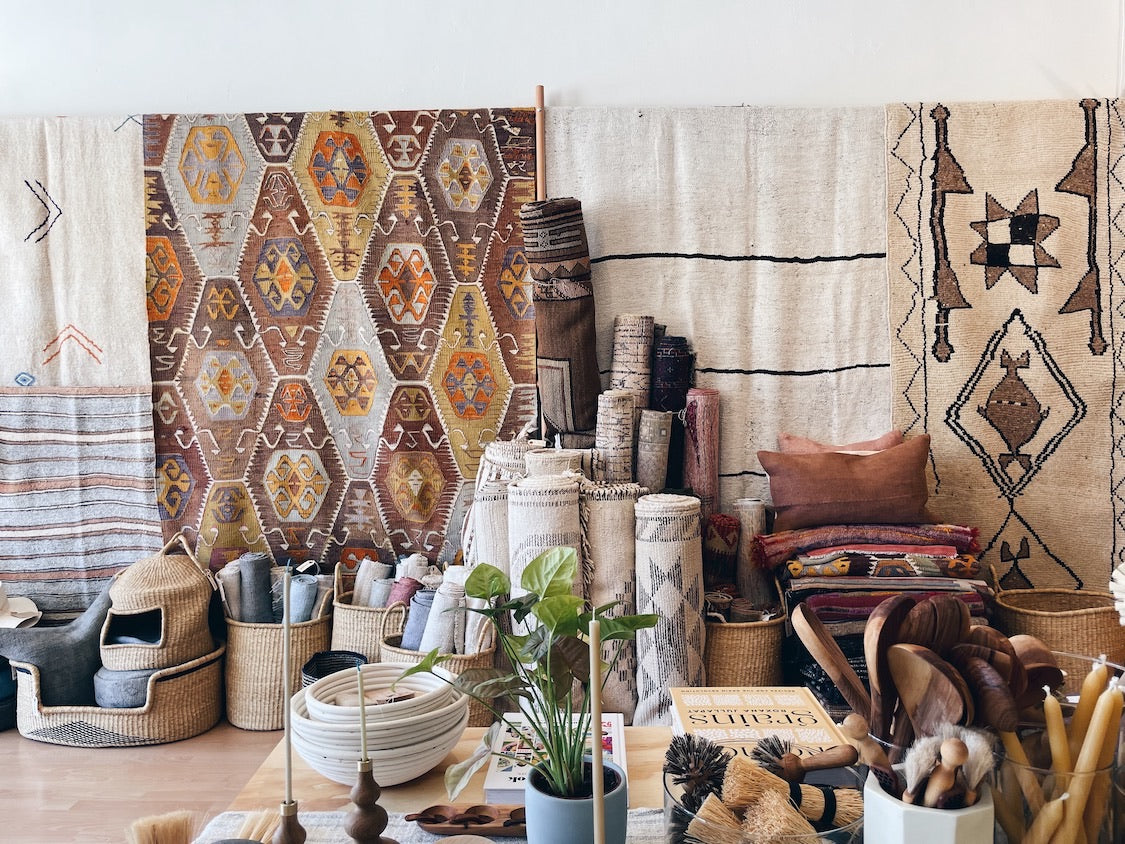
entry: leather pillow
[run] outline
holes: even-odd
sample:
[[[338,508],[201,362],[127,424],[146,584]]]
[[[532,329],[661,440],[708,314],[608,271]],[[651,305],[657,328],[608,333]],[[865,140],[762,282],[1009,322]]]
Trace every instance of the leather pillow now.
[[[801,454],[831,452],[869,452],[880,451],[904,443],[904,438],[901,430],[892,430],[874,439],[839,445],[826,444],[807,438],[783,432],[778,435],[778,448],[780,452],[790,454]]]
[[[923,434],[886,449],[869,454],[830,452],[799,454],[759,451],[758,458],[768,474],[775,513],[774,530],[780,531],[831,524],[898,524],[929,523],[934,520],[925,507],[928,496],[925,468],[930,444],[929,434]]]

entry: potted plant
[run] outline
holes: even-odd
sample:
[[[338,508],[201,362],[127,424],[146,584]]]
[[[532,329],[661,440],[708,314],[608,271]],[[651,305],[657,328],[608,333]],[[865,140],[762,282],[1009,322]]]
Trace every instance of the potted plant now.
[[[526,786],[528,835],[535,842],[574,841],[582,828],[592,830],[592,793],[590,767],[585,748],[590,729],[590,673],[589,626],[593,617],[599,620],[602,641],[613,643],[613,654],[599,675],[604,679],[619,657],[623,642],[634,638],[637,630],[656,626],[657,615],[607,615],[619,601],[593,608],[573,592],[579,557],[572,547],[555,547],[540,554],[524,569],[521,586],[528,594],[510,598],[511,584],[506,574],[488,563],[475,565],[465,584],[466,596],[486,600],[486,607],[468,609],[488,617],[500,647],[512,666],[511,671],[495,668],[472,669],[444,679],[489,708],[498,719],[487,731],[478,750],[471,757],[447,770],[446,783],[451,801],[475,771],[486,762],[495,736],[504,723],[534,749],[534,764]],[[613,844],[612,830],[618,826],[623,843],[627,802],[623,771],[606,762],[606,842]],[[551,807],[583,813],[586,820],[551,820],[543,823],[541,815]],[[444,659],[435,650],[401,675],[430,671]],[[516,701],[528,724],[512,719],[502,709],[505,701]],[[510,615],[513,630],[530,632],[510,632],[501,620]],[[615,810],[621,817],[616,821],[610,816]]]

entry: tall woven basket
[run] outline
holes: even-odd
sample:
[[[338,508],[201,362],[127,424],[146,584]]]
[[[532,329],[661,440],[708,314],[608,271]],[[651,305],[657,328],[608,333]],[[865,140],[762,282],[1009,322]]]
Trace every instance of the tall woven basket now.
[[[284,724],[285,688],[295,691],[301,687],[301,667],[317,652],[327,650],[330,642],[330,615],[324,615],[305,622],[290,625],[290,674],[287,685],[283,686],[283,647],[284,625],[273,623],[246,623],[227,618],[228,641],[225,670],[227,718],[233,726],[248,730],[279,730]]]
[[[785,631],[786,615],[764,621],[723,623],[706,622],[705,665],[707,685],[715,687],[771,686],[781,685],[782,680],[781,649]]]
[[[381,620],[380,635],[381,663],[417,664],[425,657],[426,653],[400,648],[401,632],[404,627],[407,608],[403,602],[395,602],[388,607]],[[441,667],[453,674],[460,674],[471,668],[492,668],[496,645],[494,641],[487,649],[482,646],[490,628],[486,625],[481,625],[476,654],[452,654],[442,661]],[[495,717],[485,705],[475,699],[470,701],[468,726],[489,726]],[[401,631],[391,635],[390,630]]]
[[[352,651],[362,654],[371,662],[378,662],[380,658],[380,646],[383,616],[387,609],[383,607],[353,606],[354,591],[344,591],[342,564],[337,563],[334,576],[333,619],[331,641],[332,650]],[[387,633],[401,632],[392,628]]]
[[[1024,634],[1035,636],[1054,651],[1092,657],[1104,654],[1111,663],[1125,664],[1125,628],[1121,625],[1111,592],[1098,590],[1072,590],[1057,588],[1041,588],[1002,590],[995,566],[990,566],[995,592],[993,619],[997,629],[1009,636]],[[1089,666],[1086,662],[1058,657],[1059,664],[1068,674],[1066,693],[1077,693]]]

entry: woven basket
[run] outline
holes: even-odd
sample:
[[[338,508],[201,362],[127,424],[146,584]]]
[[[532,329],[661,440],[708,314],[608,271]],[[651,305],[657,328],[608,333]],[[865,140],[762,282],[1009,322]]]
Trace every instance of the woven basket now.
[[[290,671],[287,685],[283,686],[283,651],[284,625],[271,623],[246,623],[227,618],[228,648],[225,671],[227,718],[233,726],[248,730],[277,730],[283,727],[286,690],[295,690],[300,687],[302,667],[318,652],[329,649],[331,616],[325,615],[308,621],[290,625]]]
[[[355,668],[368,662],[367,658],[362,654],[350,651],[336,650],[316,652],[303,666],[301,672],[302,687],[306,687],[320,679],[338,671]]]
[[[331,649],[336,650],[353,651],[362,654],[371,662],[378,662],[380,657],[381,622],[387,608],[379,607],[357,606],[352,604],[354,591],[344,591],[342,575],[342,564],[337,563],[334,576],[333,622],[332,626]]]
[[[380,629],[380,640],[381,662],[411,665],[421,662],[427,653],[400,648],[401,631],[404,627],[407,609],[403,602],[395,602],[388,607],[381,620]],[[441,667],[453,674],[460,674],[468,669],[492,667],[496,647],[494,643],[487,648],[482,647],[489,630],[489,624],[481,625],[477,644],[478,652],[471,654],[450,654],[441,663]],[[469,716],[468,726],[488,726],[493,722],[494,716],[487,706],[473,698],[469,705]],[[400,633],[388,634],[384,630],[397,629]]]
[[[1040,639],[1050,650],[1093,657],[1105,654],[1110,662],[1125,665],[1125,628],[1121,624],[1112,593],[1108,591],[1049,588],[1002,590],[995,567],[990,565],[995,592],[993,619],[995,626],[1006,635],[1028,634]],[[1059,665],[1072,676],[1068,688],[1075,682],[1080,683],[1089,664],[1065,664],[1063,659]]]
[[[782,681],[781,648],[785,633],[786,616],[783,614],[776,618],[765,621],[745,622],[706,622],[705,659],[706,685],[715,687],[778,686]]]
[[[181,665],[210,653],[216,647],[208,623],[209,607],[216,585],[212,575],[200,566],[181,533],[177,533],[157,554],[135,562],[114,576],[109,586],[111,606],[101,631],[101,657],[103,665],[110,670],[149,670]],[[114,643],[110,640],[117,634],[130,632],[139,626],[155,634],[152,642],[130,643]],[[186,553],[169,553],[177,545]]]
[[[183,740],[206,732],[219,721],[222,713],[222,658],[225,646],[221,645],[213,652],[185,664],[157,670],[149,679],[145,706],[117,709],[77,705],[43,706],[41,702],[39,669],[32,664],[12,661],[17,673],[17,726],[23,737],[53,744],[87,747],[116,747],[149,745]]]

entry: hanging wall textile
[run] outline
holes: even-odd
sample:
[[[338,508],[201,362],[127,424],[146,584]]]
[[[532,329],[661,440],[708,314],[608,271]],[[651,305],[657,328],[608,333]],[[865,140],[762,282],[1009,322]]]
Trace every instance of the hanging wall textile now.
[[[201,557],[214,568],[247,549],[267,551],[278,561],[314,559],[328,572],[339,559],[351,570],[365,555],[413,552],[450,559],[459,547],[461,519],[487,442],[516,434],[535,414],[534,313],[518,209],[533,197],[534,115],[531,109],[145,116],[144,137],[149,319],[161,510],[165,534],[186,527]]]
[[[895,424],[909,434],[931,433],[931,510],[947,519],[968,519],[979,527],[983,562],[995,565],[1006,589],[1025,585],[1103,588],[1113,567],[1123,559],[1122,458],[1125,454],[1120,378],[1115,372],[1123,338],[1113,330],[1111,302],[1120,286],[1120,234],[1116,223],[1124,203],[1119,168],[1125,125],[1117,101],[1085,100],[991,104],[908,104],[887,106],[888,256]]]
[[[719,511],[737,497],[769,498],[768,486],[755,452],[776,447],[778,431],[790,430],[835,443],[863,439],[890,427],[889,343],[886,321],[884,116],[880,108],[833,109],[742,107],[666,109],[551,108],[547,110],[548,170],[553,192],[582,198],[595,286],[599,366],[610,371],[613,318],[619,313],[649,313],[673,335],[687,337],[696,354],[695,385],[720,390],[722,400]]]
[[[670,686],[701,686],[706,684],[704,655],[705,629],[702,613],[704,591],[699,501],[693,497],[668,494],[651,494],[640,497],[636,502],[635,543],[637,613],[656,613],[661,617],[655,628],[636,631],[638,702],[633,723],[639,726],[670,724]]]
[[[0,524],[0,576],[9,595],[30,596],[49,620],[58,621],[74,617],[90,606],[114,573],[135,561],[150,556],[162,546],[152,469],[154,461],[150,389],[60,388],[0,389]]]

